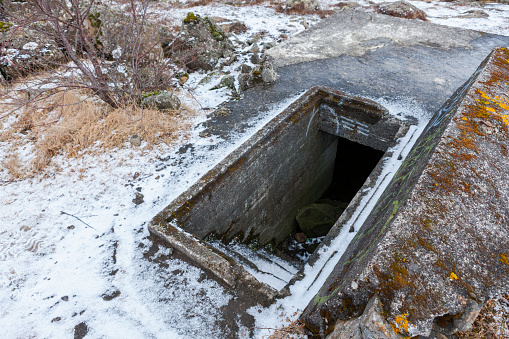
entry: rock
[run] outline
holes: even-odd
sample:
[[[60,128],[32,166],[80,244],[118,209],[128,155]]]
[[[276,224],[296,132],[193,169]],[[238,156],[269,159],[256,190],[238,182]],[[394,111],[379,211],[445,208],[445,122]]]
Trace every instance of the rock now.
[[[143,203],[144,201],[144,195],[140,193],[136,192],[135,193],[135,197],[132,201],[134,204],[139,205]]]
[[[88,328],[86,324],[87,323],[81,322],[74,327],[74,339],[81,339],[85,337],[88,332]]]
[[[162,91],[164,92],[157,93],[144,98],[142,101],[143,107],[149,107],[156,108],[160,110],[174,109],[178,109],[180,107],[181,103],[177,96],[167,91]]]
[[[231,56],[234,48],[231,42],[227,37],[224,31],[211,19],[207,17],[202,17],[193,13],[188,13],[182,24],[181,31],[175,42],[171,44],[176,50],[176,56],[182,60],[190,70],[196,70],[200,69],[209,71],[213,69],[220,58],[227,58]],[[172,54],[173,51],[168,46],[165,50],[167,54]]]
[[[109,301],[119,296],[122,293],[118,290],[112,290],[114,291],[109,291],[103,294],[102,296],[103,300],[108,301]]]
[[[248,45],[251,45],[258,42],[261,38],[261,35],[258,33],[257,32],[254,36],[247,40]]]
[[[270,83],[275,81],[278,79],[278,75],[277,74],[272,67],[264,67],[261,72],[262,79],[264,83]]]
[[[425,12],[421,10],[413,5],[405,1],[398,1],[389,4],[383,5],[378,8],[378,12],[384,14],[396,17],[404,18],[409,19],[419,19],[425,21],[427,20]]]
[[[183,76],[179,78],[179,83],[181,86],[184,85],[185,81],[186,83],[188,79],[188,76]]]
[[[251,72],[253,68],[250,66],[246,64],[242,64],[240,67],[241,73],[247,73]]]
[[[253,54],[250,58],[251,63],[255,64],[259,64],[261,60],[258,54]]]
[[[18,29],[14,30],[10,28],[9,23],[0,22],[0,39],[2,42],[2,50],[0,54],[0,77],[7,81],[13,80],[41,70],[45,70],[53,68],[66,62],[65,56],[54,40],[50,39],[42,33],[31,29],[28,27],[22,30]]]
[[[474,322],[476,320],[484,305],[481,303],[477,303],[473,301],[470,301],[467,307],[463,313],[458,319],[454,319],[453,324],[454,322],[454,330],[461,331],[459,332],[468,331],[471,329]]]
[[[305,243],[307,239],[307,235],[305,233],[301,232],[297,233],[296,233],[294,237],[297,242],[301,243]]]
[[[311,204],[301,209],[298,213],[296,217],[297,222],[300,228],[307,236],[312,238],[326,235],[337,220],[343,211],[343,209],[327,204]]]
[[[263,44],[264,49],[269,49],[275,47],[276,44],[275,41],[272,41],[264,43]]]
[[[212,88],[210,89],[213,90],[225,87],[235,90],[235,77],[231,75],[226,75],[221,79],[220,83]]]
[[[461,15],[457,16],[459,18],[485,18],[489,17],[489,14],[482,10],[476,9],[478,10],[470,10]]]
[[[260,52],[259,47],[257,43],[253,44],[249,51],[254,54],[256,54]]]
[[[302,11],[306,11],[321,10],[321,6],[319,1],[317,0],[286,0],[285,5],[287,10]]]
[[[335,325],[335,330],[326,339],[344,339],[348,338],[357,339],[403,339],[403,336],[395,333],[390,324],[383,318],[383,311],[380,300],[376,294],[369,301],[365,308],[363,313],[360,317],[347,321],[338,321]]]
[[[138,135],[134,135],[132,136],[131,136],[129,140],[132,145],[136,146],[140,146],[141,144],[141,137]]]
[[[251,72],[247,73],[243,73],[238,77],[239,85],[241,90],[245,90],[258,84],[269,83],[276,81],[278,77],[277,73],[273,69],[272,63],[265,59],[261,64],[255,67]]]

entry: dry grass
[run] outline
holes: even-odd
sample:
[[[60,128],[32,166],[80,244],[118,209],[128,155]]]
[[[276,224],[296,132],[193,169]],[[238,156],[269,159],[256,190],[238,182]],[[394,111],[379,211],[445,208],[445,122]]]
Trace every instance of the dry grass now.
[[[275,329],[273,334],[268,337],[268,339],[277,339],[298,338],[305,338],[308,336],[309,332],[302,323],[297,320],[279,329]]]
[[[456,334],[457,338],[466,339],[482,338],[491,339],[501,339],[508,338],[509,330],[509,295],[505,295],[496,300],[492,300],[487,303],[481,311],[478,317],[475,321],[471,330],[470,331],[462,332]]]
[[[89,100],[83,100],[81,95],[75,91],[56,94],[42,102],[27,106],[19,115],[16,122],[4,130],[0,130],[0,142],[8,140],[10,147],[9,156],[0,164],[9,174],[11,179],[21,179],[32,176],[44,170],[55,155],[64,155],[68,157],[78,157],[84,154],[99,154],[115,148],[134,147],[127,142],[132,135],[140,135],[143,141],[142,148],[149,149],[160,144],[171,144],[185,136],[190,127],[190,122],[182,112],[172,111],[164,112],[136,107],[132,107],[125,109],[112,109],[107,105]],[[20,147],[26,147],[27,143],[33,146],[34,156],[29,164],[24,164],[17,155]]]

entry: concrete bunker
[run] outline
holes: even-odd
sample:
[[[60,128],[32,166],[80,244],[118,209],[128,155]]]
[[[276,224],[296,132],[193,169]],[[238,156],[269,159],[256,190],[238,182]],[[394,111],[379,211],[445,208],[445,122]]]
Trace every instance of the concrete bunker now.
[[[274,249],[296,230],[296,214],[302,208],[320,199],[328,190],[354,183],[347,191],[348,206],[333,228],[341,228],[346,216],[353,214],[367,188],[372,186],[381,170],[385,152],[406,132],[407,126],[394,117],[390,116],[385,108],[372,101],[322,87],[315,87],[308,91],[211,170],[155,217],[149,224],[150,231],[232,288],[246,285],[271,299],[288,293],[286,287],[302,267],[294,264],[294,260]],[[338,175],[348,176],[348,171],[358,159],[367,161],[357,161],[361,169],[355,167],[348,180],[338,180]],[[349,164],[340,162],[346,158],[348,152],[351,159]],[[259,250],[252,251],[253,246]]]

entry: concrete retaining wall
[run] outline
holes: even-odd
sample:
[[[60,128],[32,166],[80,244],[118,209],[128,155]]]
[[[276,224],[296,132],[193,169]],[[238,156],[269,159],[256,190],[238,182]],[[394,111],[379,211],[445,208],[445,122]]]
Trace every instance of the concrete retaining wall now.
[[[269,243],[277,244],[289,235],[295,227],[295,216],[300,208],[318,199],[329,186],[332,176],[337,146],[337,134],[365,143],[378,149],[386,150],[401,132],[401,123],[389,116],[384,108],[371,101],[318,87],[310,90],[204,176],[153,219],[149,226],[150,231],[186,252],[198,262],[207,256],[206,244],[189,246],[181,246],[191,233],[195,245],[211,234],[227,242],[237,237],[242,241],[257,241],[263,245]],[[191,247],[200,247],[200,255],[193,255]],[[347,118],[355,127],[343,127]],[[225,268],[218,268],[217,273],[221,275]],[[215,272],[214,267],[207,267]]]

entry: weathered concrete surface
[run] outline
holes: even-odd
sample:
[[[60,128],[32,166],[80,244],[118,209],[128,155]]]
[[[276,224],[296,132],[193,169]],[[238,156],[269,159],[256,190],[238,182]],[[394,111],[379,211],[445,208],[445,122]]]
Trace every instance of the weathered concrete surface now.
[[[283,66],[322,59],[338,57],[343,55],[356,56],[362,56],[368,53],[393,44],[407,47],[416,46],[432,47],[437,49],[472,48],[472,41],[483,36],[483,33],[469,30],[461,30],[445,26],[436,25],[416,20],[409,22],[405,19],[359,11],[345,11],[337,14],[328,20],[324,20],[315,25],[312,29],[306,30],[285,42],[267,51],[267,54],[275,59],[274,64],[278,68]]]
[[[233,288],[240,277],[247,276],[235,260],[213,250],[202,240],[211,235],[226,242],[236,239],[243,242],[255,241],[261,245],[271,244],[276,245],[287,237],[296,227],[295,218],[298,210],[320,198],[331,182],[336,155],[338,135],[383,150],[389,147],[407,131],[407,126],[388,114],[385,108],[374,102],[323,88],[317,87],[310,90],[211,170],[155,217],[149,225],[149,230],[163,239],[203,267],[211,271]]]
[[[383,97],[393,101],[410,100],[420,106],[432,116],[457,88],[465,82],[495,46],[509,46],[509,37],[495,35],[441,26],[425,22],[397,18],[379,14],[351,10],[337,13],[286,42],[270,50],[279,66],[276,70],[280,77],[275,83],[250,89],[244,92],[242,100],[229,102],[226,106],[233,112],[228,116],[219,116],[211,118],[207,125],[210,132],[225,137],[247,126],[249,119],[270,108],[271,104],[279,102],[318,85],[340,90],[353,95],[375,98]],[[300,42],[309,50],[310,55],[298,55]]]
[[[493,52],[470,78],[433,117],[366,221],[338,263],[322,288],[303,313],[301,320],[315,333],[330,333],[337,321],[360,315],[371,296],[376,293],[380,296],[387,319],[394,327],[395,331],[405,335],[429,335],[432,329],[439,333],[449,334],[459,329],[467,328],[483,303],[493,296],[509,292],[509,165],[509,49],[499,48]]]

